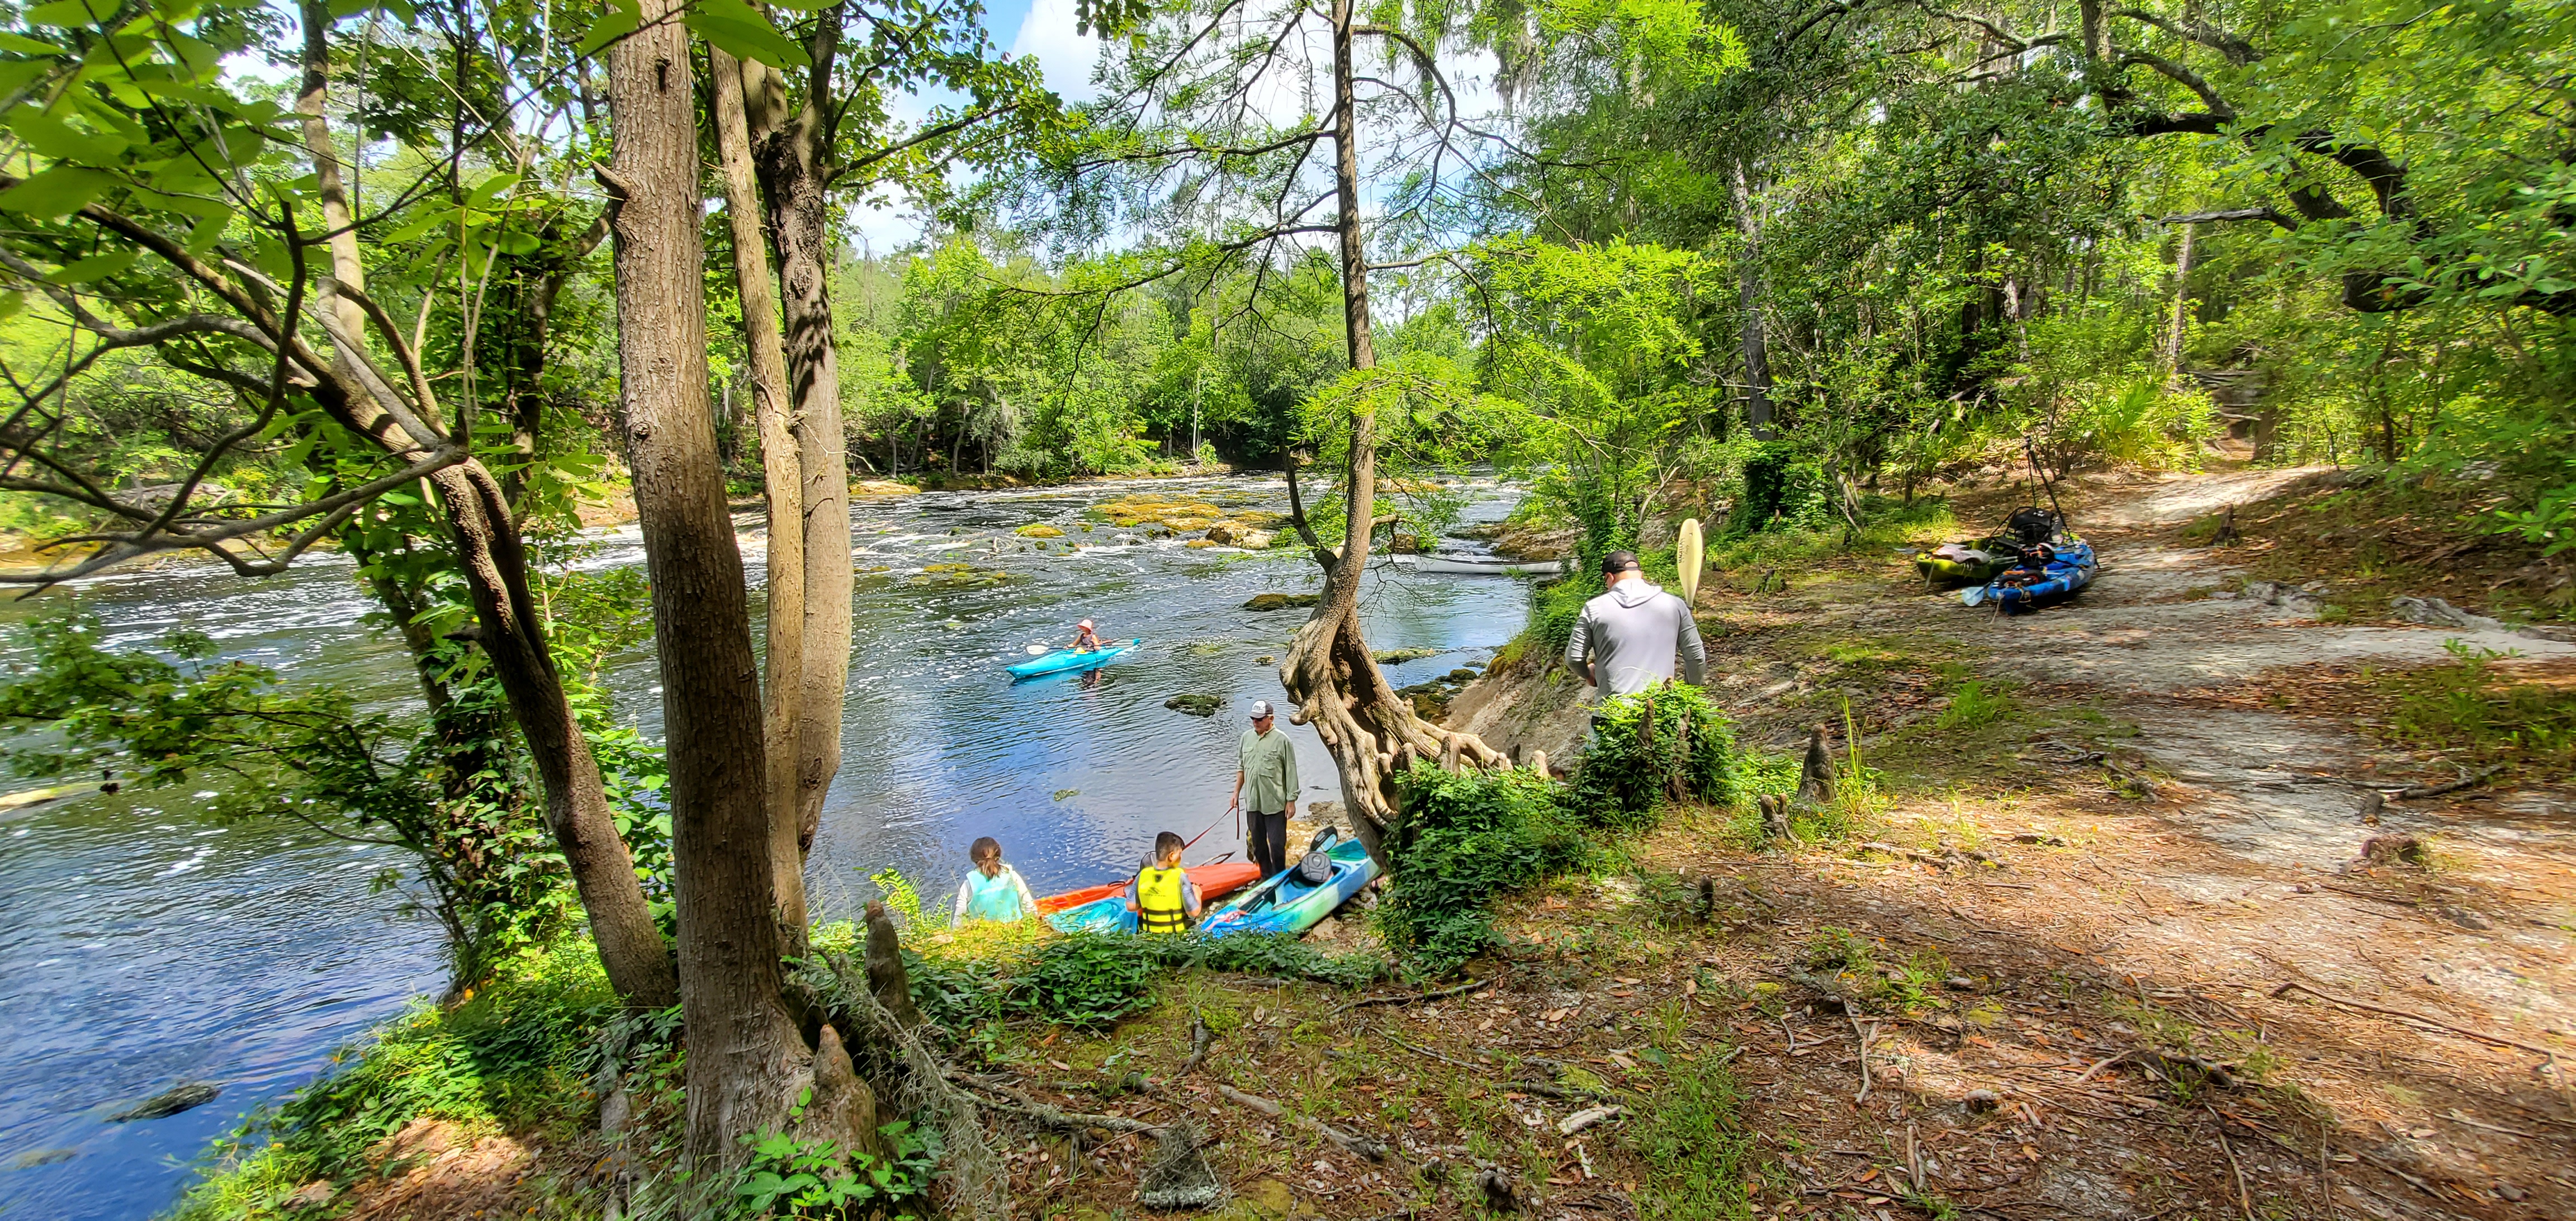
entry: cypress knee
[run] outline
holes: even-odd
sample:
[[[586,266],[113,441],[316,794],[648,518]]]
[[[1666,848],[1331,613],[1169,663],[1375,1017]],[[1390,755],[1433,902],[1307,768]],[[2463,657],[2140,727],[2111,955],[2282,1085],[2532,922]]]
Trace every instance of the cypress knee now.
[[[921,1025],[921,1017],[911,995],[908,971],[902,957],[898,933],[882,900],[866,904],[866,963],[870,989],[876,998],[902,1026],[909,1028]]]

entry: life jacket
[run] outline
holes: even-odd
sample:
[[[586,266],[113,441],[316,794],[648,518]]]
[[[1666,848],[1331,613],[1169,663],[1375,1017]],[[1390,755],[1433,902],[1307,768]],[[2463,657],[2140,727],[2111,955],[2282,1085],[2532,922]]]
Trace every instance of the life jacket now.
[[[971,870],[968,875],[969,897],[966,913],[969,918],[1001,922],[1015,922],[1024,918],[1016,875],[1010,867],[1004,866],[996,876],[986,877],[980,869]]]
[[[1167,868],[1147,865],[1136,876],[1139,928],[1144,933],[1180,933],[1186,931],[1186,914],[1184,890],[1186,871],[1180,867]]]

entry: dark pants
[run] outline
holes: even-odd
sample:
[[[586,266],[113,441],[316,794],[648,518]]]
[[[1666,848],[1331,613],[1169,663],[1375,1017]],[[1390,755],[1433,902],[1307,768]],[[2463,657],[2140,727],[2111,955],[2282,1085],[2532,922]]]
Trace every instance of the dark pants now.
[[[1287,859],[1287,813],[1282,811],[1269,813],[1247,812],[1248,848],[1264,879],[1281,872],[1291,863]]]

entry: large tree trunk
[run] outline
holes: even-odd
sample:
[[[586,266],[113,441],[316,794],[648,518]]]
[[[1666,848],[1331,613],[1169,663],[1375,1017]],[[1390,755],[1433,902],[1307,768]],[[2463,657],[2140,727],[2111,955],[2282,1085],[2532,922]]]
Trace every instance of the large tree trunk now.
[[[1297,708],[1293,721],[1313,725],[1334,759],[1354,828],[1375,853],[1397,809],[1394,778],[1416,758],[1432,758],[1444,765],[1508,766],[1508,761],[1472,735],[1451,732],[1420,718],[1378,670],[1361,632],[1357,598],[1374,528],[1375,419],[1366,413],[1353,416],[1345,473],[1346,533],[1338,558],[1329,563],[1324,593],[1310,619],[1300,627],[1283,660],[1279,677]],[[1340,260],[1350,367],[1362,371],[1375,366],[1368,298],[1366,252],[1360,212],[1352,49],[1353,0],[1336,0],[1333,8],[1336,164]]]
[[[807,926],[798,774],[802,748],[806,563],[799,427],[789,407],[790,390],[756,187],[745,104],[743,64],[725,51],[709,47],[714,119],[750,372],[751,391],[762,454],[768,515],[765,723],[771,862],[778,922],[787,954],[802,956]]]
[[[522,543],[498,484],[478,459],[430,475],[477,613],[477,638],[492,662],[545,788],[547,820],[574,879],[612,987],[626,1003],[643,1008],[665,1008],[679,996],[669,951],[644,897],[627,845],[617,831],[596,764],[571,712],[529,596]],[[326,115],[329,11],[321,0],[304,0],[305,74],[297,108],[303,115],[304,137],[318,176],[333,278],[353,289],[363,289],[364,271]],[[415,457],[419,450],[383,423],[383,406],[354,400],[348,407],[363,432],[402,458]],[[363,311],[348,295],[332,292],[321,302],[352,336],[365,334]],[[351,354],[335,352],[334,364],[346,371]]]
[[[821,13],[808,53],[813,63],[800,109],[786,119],[782,85],[776,73],[764,70],[745,76],[756,160],[779,255],[785,355],[799,427],[805,570],[802,719],[798,769],[799,843],[809,849],[818,828],[822,804],[842,757],[841,735],[851,641],[852,575],[846,446],[829,289],[832,214],[827,182],[833,108],[831,71],[845,10],[837,4]]]
[[[739,1136],[783,1125],[808,1054],[780,999],[782,976],[770,861],[762,712],[741,564],[728,512],[707,390],[697,130],[688,35],[676,16],[680,0],[645,0],[641,29],[609,52],[615,257],[621,379],[635,491],[653,596],[671,778],[681,989],[689,1046],[686,1086],[689,1154],[721,1163],[740,1156]]]

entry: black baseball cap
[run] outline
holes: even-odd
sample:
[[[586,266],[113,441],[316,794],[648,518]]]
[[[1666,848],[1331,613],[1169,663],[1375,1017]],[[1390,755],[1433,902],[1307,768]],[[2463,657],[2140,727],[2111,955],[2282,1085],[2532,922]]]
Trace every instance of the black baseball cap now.
[[[1614,551],[1604,556],[1602,563],[1602,573],[1607,574],[1633,570],[1641,570],[1641,566],[1637,558],[1633,553],[1624,551]]]

